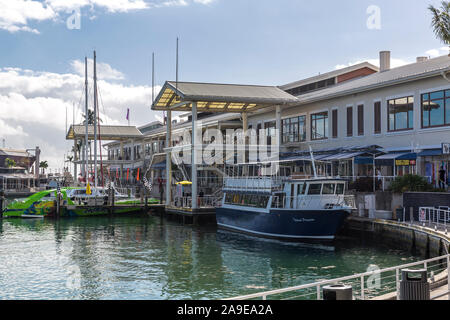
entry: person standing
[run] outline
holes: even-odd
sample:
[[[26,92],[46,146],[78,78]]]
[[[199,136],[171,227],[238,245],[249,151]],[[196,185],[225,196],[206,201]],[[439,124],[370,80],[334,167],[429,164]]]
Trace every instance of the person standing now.
[[[444,189],[446,188],[446,171],[444,167],[445,166],[442,166],[440,171],[439,172],[439,188]]]

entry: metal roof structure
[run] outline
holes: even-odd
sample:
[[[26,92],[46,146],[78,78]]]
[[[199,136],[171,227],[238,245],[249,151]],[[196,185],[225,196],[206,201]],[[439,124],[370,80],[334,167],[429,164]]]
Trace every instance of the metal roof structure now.
[[[305,94],[299,97],[300,105],[334,98],[338,97],[377,89],[385,87],[440,75],[444,73],[450,72],[450,56],[447,55],[420,62],[416,62],[411,64],[372,74],[358,79],[347,81],[332,87]]]
[[[25,157],[33,157],[33,155],[28,152],[29,151],[24,150],[6,149],[0,148],[0,155],[6,156]]]
[[[363,62],[355,65],[343,68],[333,71],[321,74],[320,75],[311,77],[297,81],[287,84],[279,86],[282,90],[288,90],[300,86],[327,79],[332,78],[348,73],[364,68],[367,68],[377,72],[380,71],[378,67],[367,62]]]
[[[263,108],[276,105],[294,105],[299,102],[297,98],[287,93],[275,86],[264,86],[246,85],[224,84],[183,82],[177,82],[167,81],[152,106],[152,110],[159,111],[191,111],[193,102],[197,102],[197,112],[211,112],[234,113],[251,112]]]
[[[120,141],[124,140],[135,139],[143,137],[143,135],[136,127],[132,126],[105,126],[101,125],[98,134],[101,139],[105,141],[119,140]],[[71,125],[68,132],[66,136],[66,140],[83,139],[85,138],[86,129],[85,125]],[[94,140],[94,126],[90,125],[88,127],[88,140]]]

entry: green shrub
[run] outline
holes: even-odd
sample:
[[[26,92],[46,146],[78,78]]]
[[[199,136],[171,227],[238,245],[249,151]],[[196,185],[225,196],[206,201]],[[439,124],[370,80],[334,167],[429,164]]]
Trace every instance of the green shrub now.
[[[433,186],[429,183],[428,183],[427,179],[421,176],[417,175],[413,175],[409,174],[401,177],[397,177],[392,183],[390,187],[390,190],[395,193],[414,192],[431,192],[435,191]]]

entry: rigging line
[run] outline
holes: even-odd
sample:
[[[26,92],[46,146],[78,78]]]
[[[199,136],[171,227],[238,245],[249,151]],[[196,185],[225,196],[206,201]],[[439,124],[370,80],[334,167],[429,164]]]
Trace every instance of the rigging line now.
[[[100,88],[97,83],[97,90],[98,94],[100,97],[100,101],[103,109],[105,124],[105,125],[109,124],[107,122],[107,115],[105,109],[104,103],[103,102],[101,93]]]

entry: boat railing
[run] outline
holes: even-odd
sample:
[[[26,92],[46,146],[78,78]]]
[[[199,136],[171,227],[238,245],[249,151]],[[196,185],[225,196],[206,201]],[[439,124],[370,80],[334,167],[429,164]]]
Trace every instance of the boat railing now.
[[[308,207],[313,199],[313,197],[317,197],[317,196],[321,197],[321,195],[314,195],[310,196],[308,195],[304,196],[300,195],[300,196],[289,197],[284,195],[282,196],[272,196],[272,208],[277,209],[292,209],[298,207],[298,203],[301,198],[302,207]],[[356,210],[356,200],[355,196],[351,195],[347,195],[343,196],[336,195],[337,201],[330,201],[328,204],[324,199],[323,203],[325,208],[331,209],[337,206],[343,206],[351,208]]]
[[[223,189],[229,191],[231,190],[236,191],[256,191],[271,192],[275,190],[281,190],[284,182],[280,179],[264,177],[242,177],[240,178],[224,178],[224,184]]]

